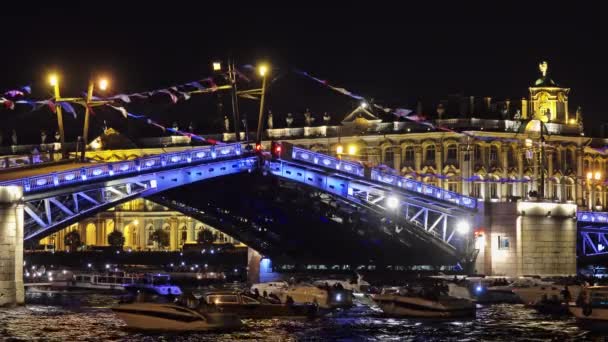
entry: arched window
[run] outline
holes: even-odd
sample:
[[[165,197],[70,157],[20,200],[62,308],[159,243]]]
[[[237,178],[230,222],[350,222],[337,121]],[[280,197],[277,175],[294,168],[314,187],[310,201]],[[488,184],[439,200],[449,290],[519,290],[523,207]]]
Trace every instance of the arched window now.
[[[560,196],[559,195],[559,183],[557,179],[553,178],[550,180],[550,184],[551,190],[550,188],[551,199],[554,200],[558,200]]]
[[[391,147],[389,147],[384,150],[384,154],[383,163],[391,168],[394,167],[394,149]]]
[[[564,186],[565,200],[568,201],[574,201],[574,181],[570,178],[566,178],[565,183],[564,181]]]
[[[498,147],[494,145],[491,145],[489,149],[489,161],[490,165],[496,165],[498,162]]]
[[[454,192],[459,193],[460,191],[460,183],[456,177],[454,176],[452,177],[450,177],[447,182],[448,188],[448,190]]]
[[[403,164],[406,165],[412,165],[415,161],[415,156],[414,147],[412,146],[407,146],[405,149],[403,157]]]
[[[490,179],[489,186],[489,195],[491,199],[497,199],[498,197],[498,193],[499,179],[496,177],[494,177]]]
[[[481,146],[476,144],[475,146],[474,144],[474,153],[475,163],[478,164],[482,164],[483,162],[482,152],[482,148]]]
[[[517,154],[517,149],[514,147],[510,147],[509,149],[509,153],[507,153],[507,159],[508,165],[509,167],[513,167],[517,166],[517,160],[516,158]]]
[[[432,145],[428,145],[425,150],[425,164],[427,165],[436,163],[435,162],[435,145],[431,144]]]
[[[452,144],[447,147],[446,158],[446,162],[452,164],[456,163],[457,161],[457,151],[458,147],[456,144]]]

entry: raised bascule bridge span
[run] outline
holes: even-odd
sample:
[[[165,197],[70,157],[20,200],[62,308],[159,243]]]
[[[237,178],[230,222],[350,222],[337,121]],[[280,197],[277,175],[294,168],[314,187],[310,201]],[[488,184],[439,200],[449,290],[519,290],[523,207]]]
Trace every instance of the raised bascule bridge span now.
[[[2,192],[3,211],[11,213],[0,228],[0,234],[11,237],[10,244],[14,245],[12,259],[23,252],[23,241],[33,243],[78,221],[132,199],[142,197],[173,203],[172,208],[197,217],[193,206],[179,205],[179,197],[163,198],[163,192],[214,179],[228,179],[232,175],[244,173],[261,173],[278,181],[275,191],[298,188],[315,195],[310,199],[333,207],[332,220],[346,225],[351,224],[382,232],[402,245],[404,249],[414,249],[431,260],[433,255],[446,264],[473,261],[476,254],[472,247],[472,225],[477,205],[476,200],[413,180],[385,173],[380,170],[283,143],[269,153],[254,153],[240,144],[230,144],[200,147],[140,157],[130,160],[116,162],[44,165],[23,170],[8,171],[0,175],[0,188]],[[273,248],[280,249],[280,241],[270,241],[245,234],[243,230],[220,225],[221,229],[264,253],[273,254]],[[13,275],[19,282],[23,275],[16,260]],[[213,219],[207,211],[207,220]]]

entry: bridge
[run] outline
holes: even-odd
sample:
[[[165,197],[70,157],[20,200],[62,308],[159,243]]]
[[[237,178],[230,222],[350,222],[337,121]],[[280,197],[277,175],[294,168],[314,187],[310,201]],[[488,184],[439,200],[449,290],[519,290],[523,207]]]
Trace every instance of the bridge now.
[[[138,197],[152,197],[159,201],[171,204],[171,208],[199,217],[204,214],[195,214],[196,209],[162,197],[162,192],[211,179],[242,173],[260,172],[291,186],[302,187],[319,193],[318,200],[336,207],[331,220],[349,223],[363,222],[371,227],[379,227],[406,248],[419,248],[430,254],[438,253],[448,257],[451,262],[471,262],[475,256],[472,250],[472,219],[476,209],[476,200],[410,179],[386,173],[380,169],[366,167],[360,164],[317,153],[285,143],[278,147],[280,153],[255,153],[238,144],[207,146],[141,157],[131,160],[101,163],[41,164],[37,167],[8,171],[0,174],[4,220],[1,224],[4,247],[11,251],[15,269],[0,271],[13,274],[18,285],[22,276],[22,241],[34,242],[86,217]],[[271,243],[242,234],[242,230],[230,229],[223,225],[226,232],[264,252],[271,252],[273,247]],[[214,216],[207,213],[204,219],[209,220]]]
[[[579,211],[577,214],[577,219],[579,234],[579,241],[578,246],[579,252],[579,256],[586,257],[595,257],[608,255],[608,213],[604,212],[599,212]]]

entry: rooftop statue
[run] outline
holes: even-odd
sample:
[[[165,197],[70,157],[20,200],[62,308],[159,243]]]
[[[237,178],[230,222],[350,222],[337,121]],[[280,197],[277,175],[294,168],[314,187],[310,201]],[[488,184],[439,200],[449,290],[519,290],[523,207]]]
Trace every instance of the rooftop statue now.
[[[541,87],[554,87],[558,85],[548,76],[548,62],[546,61],[541,61],[538,66],[541,73],[541,77],[535,81],[535,82],[534,86]]]

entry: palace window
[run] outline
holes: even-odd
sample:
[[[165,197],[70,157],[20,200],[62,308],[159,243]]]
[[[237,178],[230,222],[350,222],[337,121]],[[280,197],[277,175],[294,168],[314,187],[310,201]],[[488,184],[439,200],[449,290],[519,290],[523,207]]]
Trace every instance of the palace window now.
[[[454,145],[449,145],[447,149],[446,161],[449,162],[455,162],[457,159],[457,145],[453,144]]]
[[[498,236],[498,249],[501,250],[508,250],[510,247],[510,241],[509,237],[503,236]]]
[[[495,199],[499,198],[498,197],[498,180],[493,180],[489,183],[490,193],[490,198]]]
[[[565,197],[566,201],[573,201],[574,199],[574,194],[573,196],[574,190],[574,185],[572,180],[568,179],[565,183],[564,185],[565,189]]]
[[[394,149],[391,147],[384,149],[384,164],[392,168],[393,166],[394,168]]]
[[[474,153],[475,163],[481,164],[482,162],[482,147],[479,145],[474,145]]]
[[[425,154],[425,163],[427,164],[431,164],[435,162],[435,146],[433,145],[429,145],[426,147]]]
[[[414,163],[415,159],[415,155],[414,148],[410,146],[409,146],[405,148],[403,160],[404,164],[407,164]]]
[[[498,158],[498,149],[496,146],[492,145],[489,150],[489,162],[492,164],[497,162]]]
[[[477,198],[481,198],[481,187],[482,183],[480,182],[474,182],[472,185],[472,187],[471,196]]]

